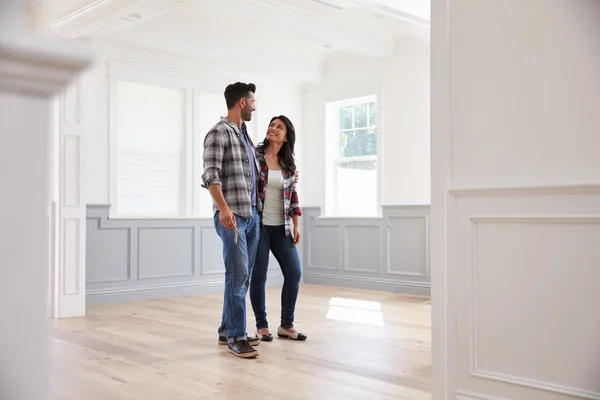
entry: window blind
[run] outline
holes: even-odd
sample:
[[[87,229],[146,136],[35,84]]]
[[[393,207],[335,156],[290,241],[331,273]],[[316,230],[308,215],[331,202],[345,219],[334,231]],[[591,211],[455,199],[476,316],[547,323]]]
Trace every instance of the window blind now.
[[[136,216],[178,216],[182,215],[183,180],[184,94],[181,90],[129,82],[119,81],[117,85],[117,119],[116,123],[117,137],[117,214]]]

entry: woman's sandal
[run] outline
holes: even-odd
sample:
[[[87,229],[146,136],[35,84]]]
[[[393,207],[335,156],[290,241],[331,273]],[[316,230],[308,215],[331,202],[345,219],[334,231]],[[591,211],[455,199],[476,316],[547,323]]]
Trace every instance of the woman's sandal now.
[[[272,341],[273,339],[273,335],[270,333],[265,335],[261,335],[257,329],[256,334],[256,336],[262,341]]]
[[[291,333],[280,326],[278,327],[278,331],[277,333],[279,337],[284,338],[292,339],[293,340],[302,341],[307,339],[307,336],[301,333],[297,332]]]

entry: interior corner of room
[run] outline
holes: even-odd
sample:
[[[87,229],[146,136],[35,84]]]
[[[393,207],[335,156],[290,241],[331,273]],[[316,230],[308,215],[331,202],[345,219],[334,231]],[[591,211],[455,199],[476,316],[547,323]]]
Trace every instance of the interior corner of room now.
[[[301,176],[297,186],[304,215],[301,219],[304,241],[300,249],[305,283],[331,284],[425,295],[429,294],[428,219],[430,196],[429,159],[429,26],[401,18],[404,13],[380,4],[346,5],[340,10],[316,3],[302,5],[309,25],[291,21],[297,13],[294,6],[281,13],[271,28],[259,27],[256,22],[273,14],[270,8],[240,1],[218,3],[184,1],[162,8],[151,4],[134,14],[123,16],[102,27],[79,34],[98,52],[94,65],[78,77],[61,96],[58,130],[65,140],[60,157],[65,163],[64,178],[81,179],[82,185],[65,184],[65,195],[80,198],[85,206],[78,242],[86,259],[77,265],[79,278],[84,277],[87,304],[219,291],[224,272],[218,237],[213,229],[211,197],[201,185],[203,138],[226,111],[223,95],[224,86],[237,80],[257,83],[257,111],[247,127],[254,142],[262,141],[270,117],[284,113],[295,123],[297,134],[296,155]],[[225,3],[253,11],[254,16],[241,17],[239,22],[253,31],[252,45],[235,44],[234,32],[223,32],[217,42],[196,44],[197,38],[209,37],[228,11]],[[77,19],[56,21],[57,32],[78,31]],[[341,16],[343,20],[325,27],[315,12]],[[272,257],[269,283],[278,284],[282,278],[276,260]],[[232,46],[244,63],[230,62],[228,46]],[[355,32],[346,28],[336,33],[342,23],[361,23]],[[282,29],[282,35],[271,35],[271,29]],[[174,30],[175,25],[186,26],[186,30]],[[186,25],[191,19],[203,22]]]
[[[0,392],[1,400],[249,399],[600,400],[599,360],[600,200],[600,1],[594,0],[71,0],[5,0],[0,3],[0,186],[3,190],[0,259],[4,273],[0,293],[2,310]],[[301,235],[298,251],[303,272],[295,326],[310,338],[302,342],[276,337],[261,344],[257,361],[233,358],[217,329],[222,318],[224,277],[223,246],[215,231],[210,195],[201,186],[204,136],[226,111],[223,89],[235,81],[256,83],[256,110],[246,127],[254,143],[262,141],[272,116],[287,115],[295,124]],[[266,293],[272,332],[276,333],[284,277],[275,258],[270,257]],[[251,311],[247,306],[248,334],[258,334]]]

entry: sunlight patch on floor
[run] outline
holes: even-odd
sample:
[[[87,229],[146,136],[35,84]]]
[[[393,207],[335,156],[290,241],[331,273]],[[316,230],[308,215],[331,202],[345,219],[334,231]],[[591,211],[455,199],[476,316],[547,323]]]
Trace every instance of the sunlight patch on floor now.
[[[381,303],[379,302],[361,300],[344,298],[332,297],[329,303],[329,309],[326,318],[328,319],[365,325],[377,327],[384,327],[385,325],[382,312],[381,311]]]

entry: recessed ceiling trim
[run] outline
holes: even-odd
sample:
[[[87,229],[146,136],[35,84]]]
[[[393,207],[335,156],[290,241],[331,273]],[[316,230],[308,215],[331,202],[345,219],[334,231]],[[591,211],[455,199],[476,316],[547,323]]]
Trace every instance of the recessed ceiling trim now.
[[[194,57],[194,58],[172,55],[139,46],[134,47],[118,43],[94,42],[93,46],[99,56],[109,60],[135,65],[143,65],[148,72],[159,71],[181,72],[193,76],[199,76],[216,77],[228,79],[237,79],[241,76],[259,82],[270,82],[282,80],[288,82],[300,82],[318,79],[320,70],[309,65],[304,65],[303,73],[296,76],[274,76],[268,73],[259,73],[257,69],[250,70],[246,68],[240,69],[207,59]]]
[[[96,0],[91,3],[74,11],[67,14],[53,22],[51,26],[52,28],[56,28],[61,26],[90,12],[104,5],[113,1],[114,0]]]
[[[310,0],[312,1],[319,4],[338,10],[344,10],[344,8],[324,0]]]
[[[127,0],[97,0],[85,7],[83,7],[57,20],[51,26],[55,37],[73,39],[91,35],[113,27],[120,22],[126,20],[130,22],[141,22],[141,20],[148,20],[148,16],[153,16],[165,11],[181,3],[184,0],[139,0],[135,1]],[[136,21],[131,15],[136,13],[140,15],[140,19]]]
[[[292,5],[280,0],[244,0],[247,2],[263,8],[267,9],[281,13],[283,9],[286,13],[301,13],[307,15],[313,15],[315,14],[303,8]]]
[[[430,27],[430,20],[421,17],[383,4],[375,0],[348,0],[361,7],[370,11],[377,12],[390,17],[407,22],[408,22],[425,27]]]

